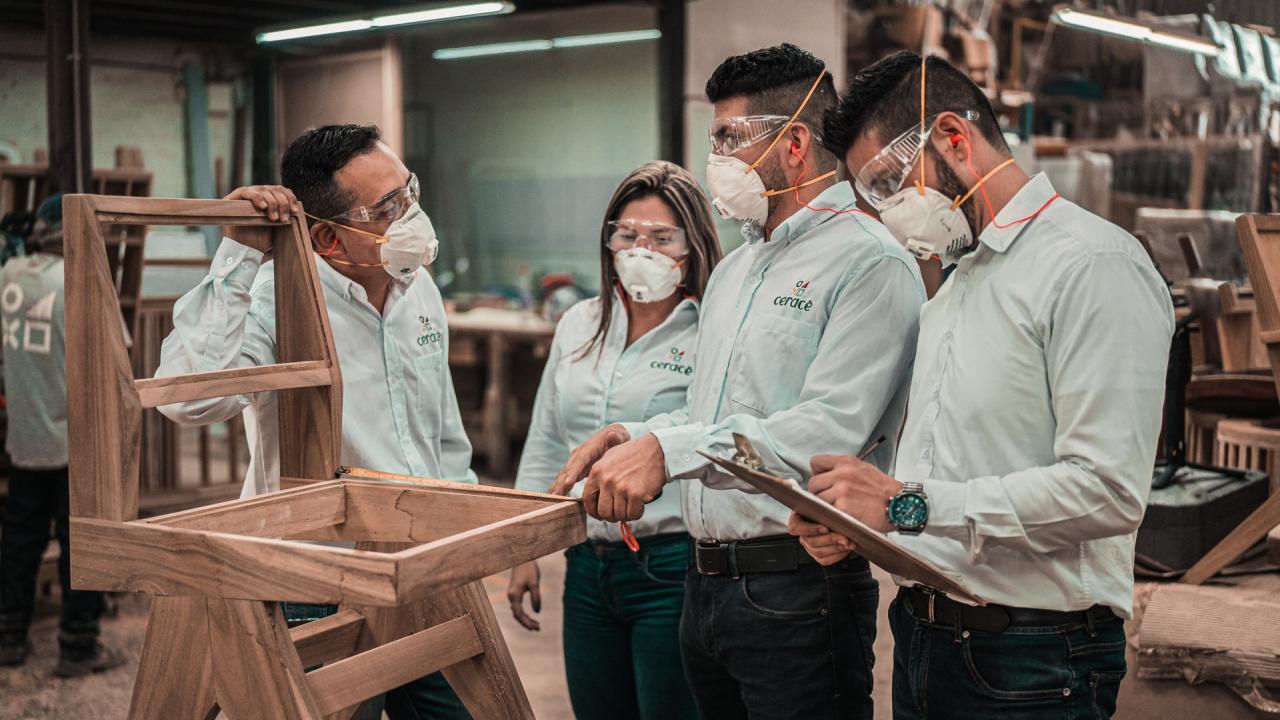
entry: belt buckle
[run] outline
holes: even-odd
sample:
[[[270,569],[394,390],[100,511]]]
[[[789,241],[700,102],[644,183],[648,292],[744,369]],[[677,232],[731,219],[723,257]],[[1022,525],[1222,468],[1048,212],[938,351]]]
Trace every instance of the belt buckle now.
[[[721,543],[717,540],[697,540],[694,554],[695,566],[700,575],[714,575],[723,574],[718,570],[709,570],[704,567],[703,562],[702,550],[721,548]]]

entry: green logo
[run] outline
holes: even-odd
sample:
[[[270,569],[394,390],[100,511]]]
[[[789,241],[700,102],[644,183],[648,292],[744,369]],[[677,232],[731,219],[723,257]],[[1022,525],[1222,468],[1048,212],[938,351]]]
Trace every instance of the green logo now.
[[[813,301],[803,299],[806,292],[809,288],[811,282],[804,280],[797,280],[789,295],[779,295],[773,300],[773,305],[777,306],[794,308],[806,312],[810,311],[813,306]]]
[[[435,329],[430,320],[425,315],[421,315],[417,318],[420,324],[419,332],[419,336],[416,341],[417,345],[421,347],[440,342],[443,336],[442,333]]]
[[[693,365],[683,365],[683,359],[685,352],[675,347],[672,347],[664,360],[651,362],[651,368],[666,370],[683,375],[690,375],[693,371]]]

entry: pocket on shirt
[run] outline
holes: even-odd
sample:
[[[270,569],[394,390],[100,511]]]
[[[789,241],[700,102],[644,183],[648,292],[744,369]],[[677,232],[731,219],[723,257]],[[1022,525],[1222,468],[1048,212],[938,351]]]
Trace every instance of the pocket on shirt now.
[[[647,420],[661,414],[675,411],[685,406],[687,395],[687,385],[682,384],[662,387],[650,397],[646,404],[642,419]]]
[[[439,435],[442,421],[442,399],[443,385],[441,368],[444,354],[441,350],[415,358],[413,362],[414,372],[417,388],[417,412],[428,436],[435,437]]]
[[[758,315],[752,320],[737,349],[728,397],[732,402],[764,416],[792,407],[796,404],[809,366],[815,358],[821,335],[821,328],[815,324],[774,315]]]

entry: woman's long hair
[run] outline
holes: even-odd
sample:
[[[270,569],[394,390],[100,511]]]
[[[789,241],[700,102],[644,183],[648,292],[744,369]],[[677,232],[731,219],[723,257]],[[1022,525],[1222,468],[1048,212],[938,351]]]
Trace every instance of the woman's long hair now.
[[[709,203],[703,190],[691,174],[680,166],[666,161],[652,161],[639,167],[626,177],[616,190],[605,211],[600,234],[600,322],[592,338],[576,351],[574,359],[581,359],[601,348],[611,326],[613,305],[615,298],[613,290],[618,281],[613,262],[613,254],[607,246],[610,235],[609,223],[618,219],[623,208],[632,201],[649,197],[659,197],[671,209],[685,233],[689,249],[686,264],[687,270],[684,282],[684,293],[696,299],[701,299],[712,271],[723,255]]]

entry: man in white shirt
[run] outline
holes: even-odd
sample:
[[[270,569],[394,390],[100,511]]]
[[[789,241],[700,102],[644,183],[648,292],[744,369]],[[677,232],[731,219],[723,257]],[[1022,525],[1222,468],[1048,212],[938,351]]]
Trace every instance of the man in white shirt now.
[[[821,147],[817,134],[825,112],[835,107],[835,88],[821,60],[795,46],[785,44],[726,59],[707,82],[707,95],[714,104],[709,172],[712,193],[721,212],[743,220],[746,243],[718,264],[704,296],[696,343],[697,364],[684,409],[640,423],[613,424],[578,449],[560,476],[561,489],[590,474],[582,494],[589,513],[606,520],[634,520],[660,492],[681,492],[685,521],[695,541],[695,564],[688,575],[680,638],[685,669],[702,718],[872,718],[871,684],[878,587],[864,558],[854,556],[822,569],[786,533],[787,509],[766,495],[748,493],[699,454],[733,455],[735,432],[749,437],[769,470],[806,481],[815,452],[855,452],[883,436],[896,435],[903,416],[923,288],[916,263],[880,224],[857,209],[852,187],[835,179],[836,157]],[[882,444],[868,459],[887,469],[892,466],[893,444]]]
[[[305,211],[343,379],[341,459],[345,463],[394,473],[475,482],[469,468],[471,448],[462,427],[447,362],[448,335],[441,294],[423,267],[435,258],[435,233],[418,204],[418,182],[372,126],[340,125],[311,129],[293,142],[282,157],[282,186],[256,186],[237,189],[227,199],[249,199],[267,218],[287,220],[292,213]],[[175,304],[173,331],[165,341],[157,377],[275,363],[275,263],[263,260],[270,247],[270,229],[257,227],[227,227],[208,276]],[[200,425],[223,421],[243,411],[251,457],[242,497],[279,490],[279,431],[275,393],[266,392],[161,406],[160,411],[181,424]],[[469,715],[438,672],[388,694],[386,710],[392,718],[465,718]],[[292,621],[312,619],[334,611],[328,606],[286,605],[286,617]]]
[[[1168,290],[1138,242],[1126,232],[1059,196],[1044,175],[1030,177],[1013,163],[987,98],[965,75],[938,58],[929,58],[923,79],[920,56],[901,52],[868,67],[852,80],[837,112],[828,117],[824,141],[845,158],[858,186],[901,242],[938,255],[955,270],[922,312],[908,412],[893,477],[852,457],[816,457],[810,489],[940,568],[990,605],[966,606],[905,580],[889,612],[895,640],[894,718],[1110,718],[1125,669],[1123,619],[1131,617],[1134,543],[1150,487],[1173,321]],[[850,549],[848,540],[794,516],[789,524],[820,563],[839,561]],[[925,114],[919,106],[922,83],[927,91]]]

